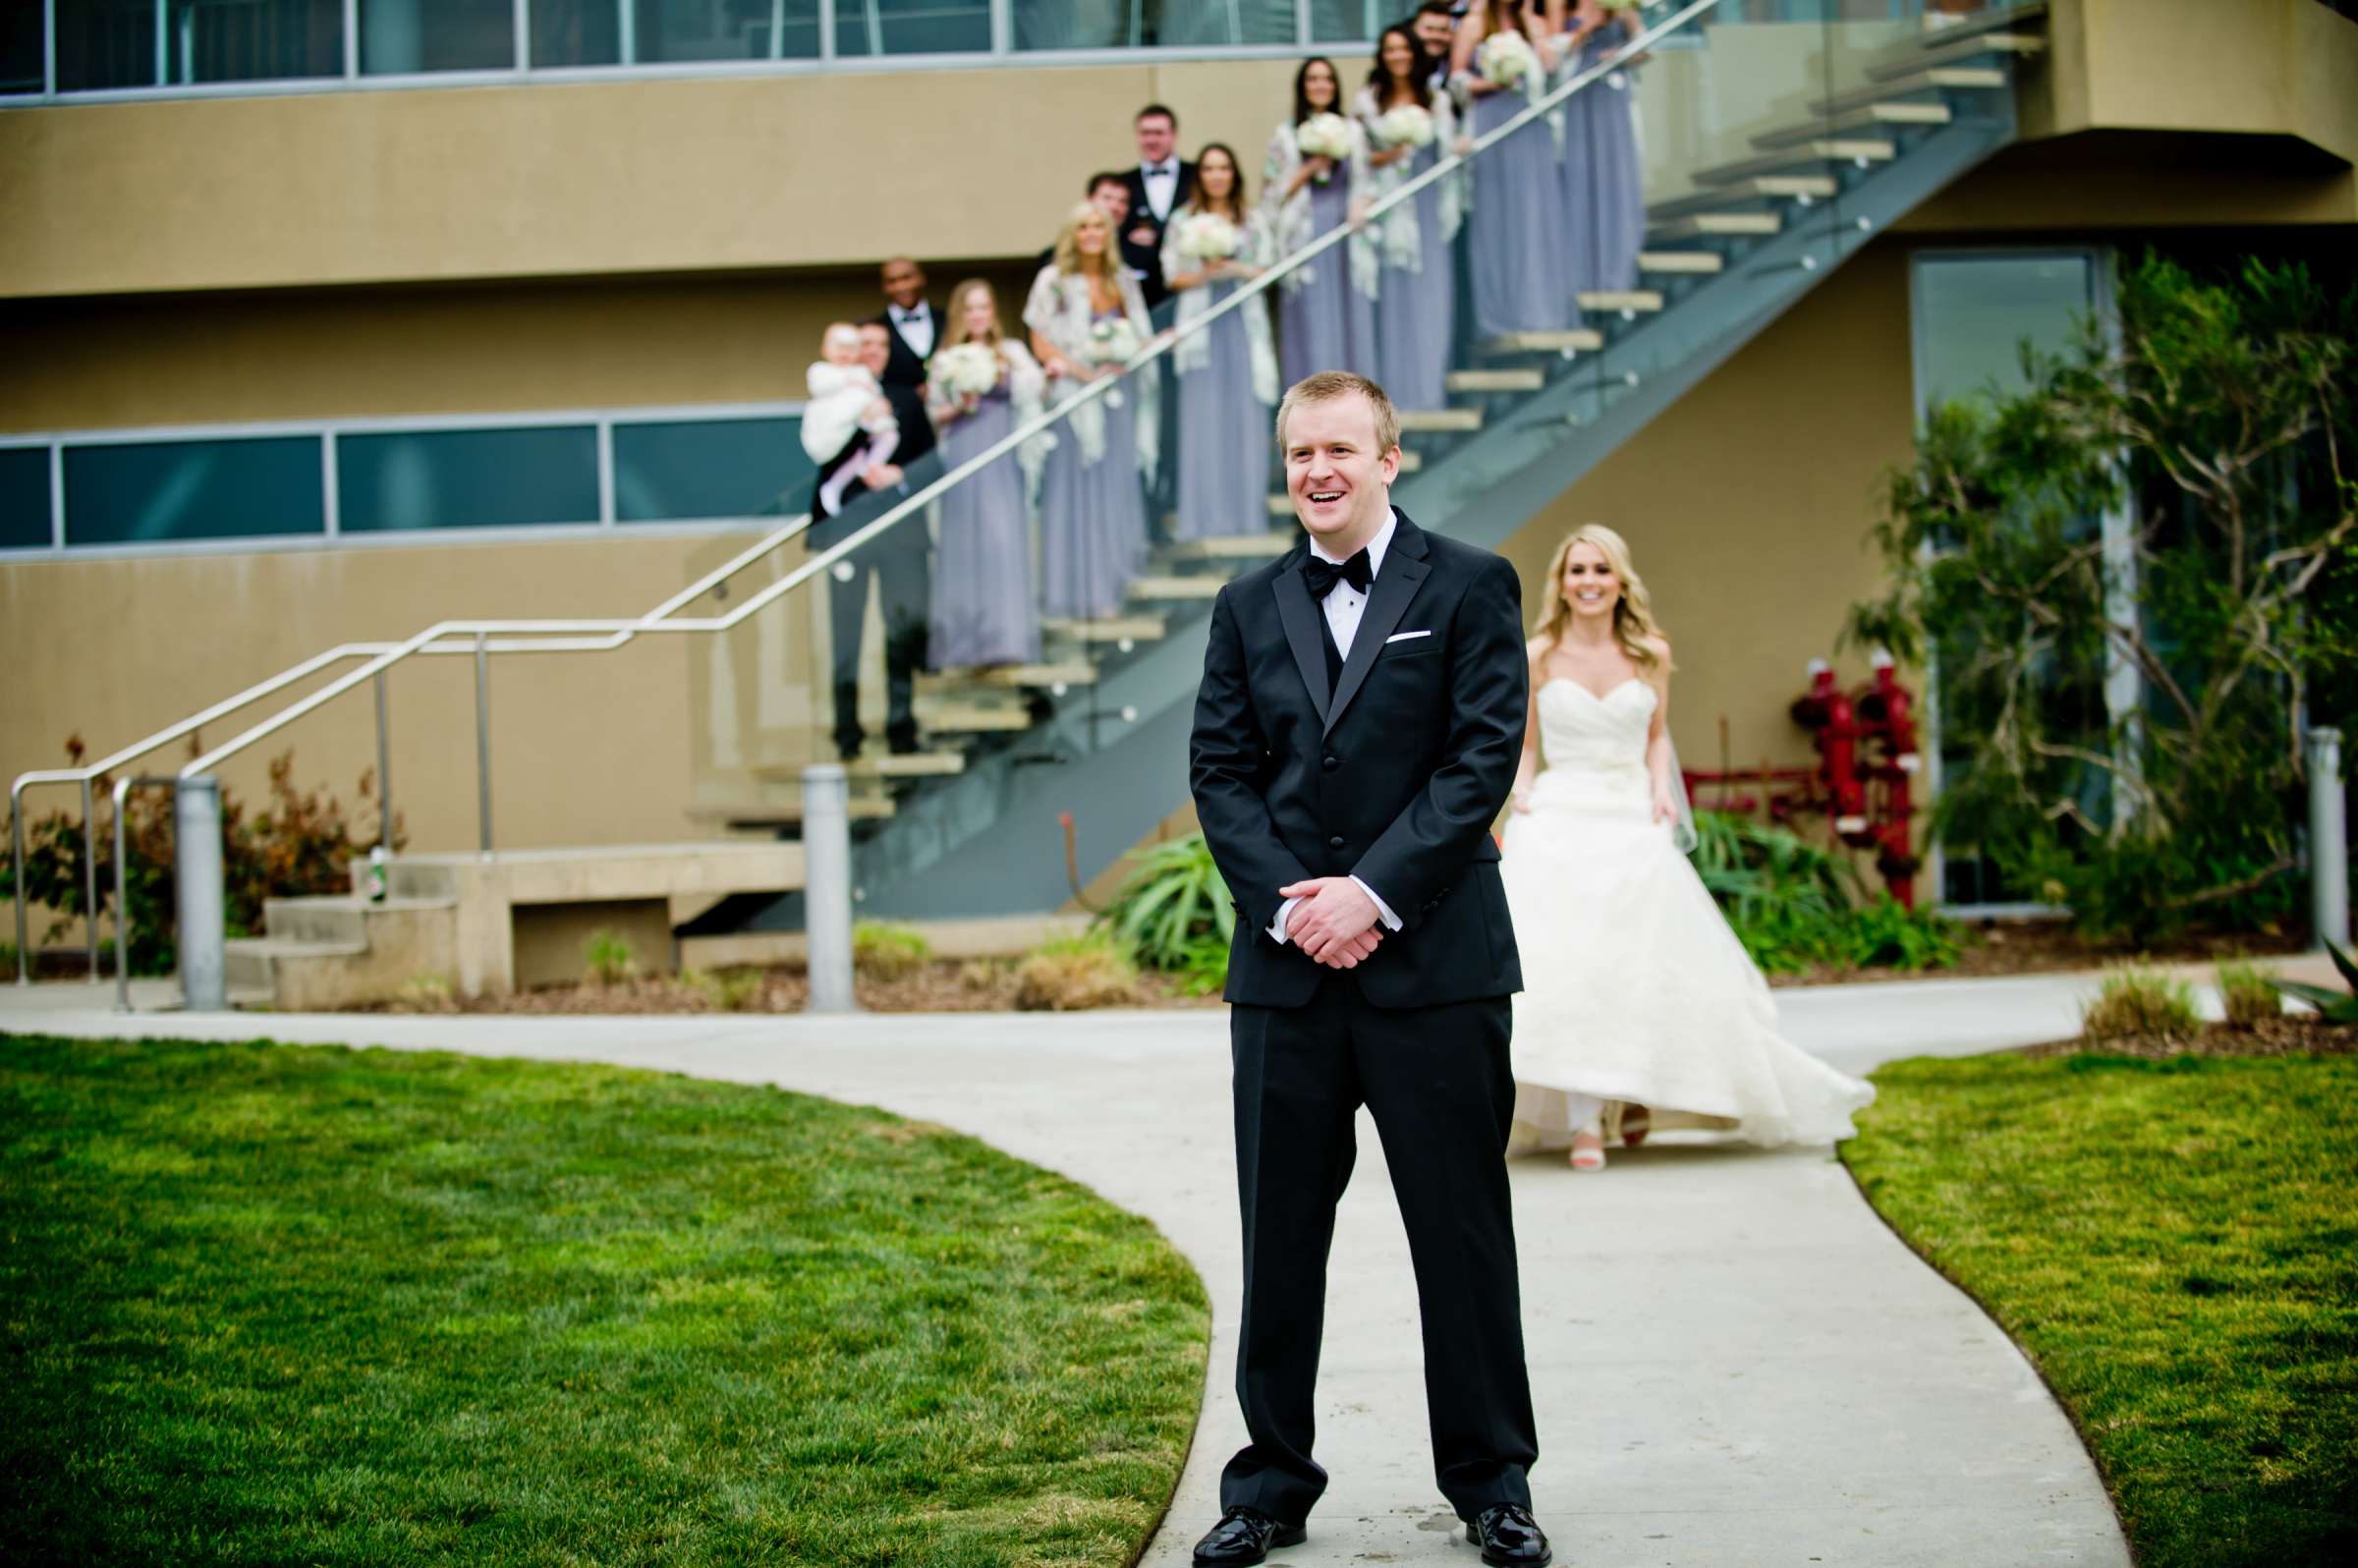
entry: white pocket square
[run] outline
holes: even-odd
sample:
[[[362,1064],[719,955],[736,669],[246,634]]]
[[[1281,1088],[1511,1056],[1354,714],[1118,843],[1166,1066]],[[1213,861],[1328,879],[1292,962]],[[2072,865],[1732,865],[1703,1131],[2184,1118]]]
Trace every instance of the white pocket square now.
[[[1386,638],[1387,644],[1432,636],[1432,631],[1428,629],[1396,633]]]

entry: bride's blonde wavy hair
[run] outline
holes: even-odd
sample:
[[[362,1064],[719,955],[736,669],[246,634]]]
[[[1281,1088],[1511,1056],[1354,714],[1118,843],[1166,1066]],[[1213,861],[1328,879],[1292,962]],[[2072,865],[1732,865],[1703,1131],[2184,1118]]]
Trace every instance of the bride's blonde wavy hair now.
[[[1587,542],[1600,552],[1620,583],[1620,594],[1614,609],[1613,628],[1617,644],[1641,672],[1652,673],[1665,662],[1646,640],[1663,638],[1652,609],[1649,592],[1632,565],[1628,543],[1614,529],[1591,522],[1576,529],[1561,541],[1551,557],[1543,594],[1541,616],[1533,632],[1551,645],[1559,645],[1573,614],[1562,588],[1565,565],[1574,546]]]

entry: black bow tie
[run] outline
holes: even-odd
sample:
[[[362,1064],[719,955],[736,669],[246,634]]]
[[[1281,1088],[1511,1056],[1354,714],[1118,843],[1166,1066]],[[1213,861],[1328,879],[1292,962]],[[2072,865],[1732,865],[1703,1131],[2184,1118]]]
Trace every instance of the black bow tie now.
[[[1160,175],[1176,175],[1176,164],[1165,164],[1145,165],[1145,173],[1150,176]]]
[[[1339,582],[1346,582],[1363,595],[1367,592],[1373,578],[1373,571],[1368,550],[1364,547],[1340,564],[1331,563],[1313,553],[1306,557],[1302,571],[1307,588],[1314,598],[1323,601]]]

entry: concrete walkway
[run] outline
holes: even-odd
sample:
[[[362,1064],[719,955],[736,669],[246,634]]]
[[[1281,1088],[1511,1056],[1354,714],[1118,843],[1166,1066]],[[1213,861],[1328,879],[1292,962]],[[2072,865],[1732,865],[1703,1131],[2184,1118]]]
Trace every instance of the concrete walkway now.
[[[1553,1158],[1516,1161],[1513,1173],[1528,1341],[1544,1454],[1533,1475],[1538,1512],[1567,1568],[1706,1564],[2001,1565],[2129,1562],[2104,1488],[2062,1413],[1996,1326],[1894,1239],[1825,1152],[1653,1148],[1617,1156],[1602,1176],[1577,1175]],[[1223,1011],[926,1017],[585,1019],[113,1015],[110,992],[71,983],[0,990],[0,1031],[332,1042],[627,1064],[792,1088],[948,1124],[1076,1179],[1155,1221],[1203,1271],[1214,1308],[1214,1341],[1203,1423],[1169,1521],[1143,1560],[1153,1568],[1187,1563],[1193,1539],[1216,1517],[1216,1473],[1244,1436],[1230,1388],[1239,1268]],[[1426,1435],[1413,1282],[1378,1143],[1363,1112],[1360,1161],[1337,1224],[1321,1382],[1319,1456],[1334,1478],[1305,1546],[1276,1554],[1277,1563],[1476,1562],[1432,1484]],[[1791,1037],[1852,1073],[1903,1055],[1963,1053],[2071,1035],[2092,979],[2054,977],[1846,986],[1778,993]]]

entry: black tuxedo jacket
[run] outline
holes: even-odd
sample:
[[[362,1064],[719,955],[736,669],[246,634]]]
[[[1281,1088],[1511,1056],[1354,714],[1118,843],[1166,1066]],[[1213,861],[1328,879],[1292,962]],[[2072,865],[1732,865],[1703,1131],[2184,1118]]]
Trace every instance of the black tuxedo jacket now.
[[[1503,557],[1420,531],[1401,516],[1333,692],[1328,693],[1322,610],[1301,576],[1308,545],[1228,585],[1216,598],[1191,742],[1191,785],[1201,823],[1238,910],[1225,996],[1232,1002],[1284,1008],[1308,1003],[1326,972],[1293,945],[1268,936],[1284,885],[1318,876],[1358,875],[1403,922],[1352,975],[1375,1006],[1405,1008],[1510,995],[1523,983],[1490,829],[1511,788],[1523,742],[1529,691],[1518,578]]]
[[[1124,260],[1142,273],[1142,289],[1149,311],[1156,310],[1170,294],[1161,271],[1161,247],[1167,223],[1192,199],[1195,190],[1196,164],[1180,159],[1172,205],[1166,217],[1156,218],[1150,202],[1142,166],[1133,166],[1125,175],[1131,209],[1120,233]],[[1142,226],[1154,230],[1151,245],[1136,246],[1128,237]]]
[[[936,436],[925,406],[924,390],[926,380],[926,362],[903,339],[888,310],[868,319],[865,324],[880,324],[887,330],[888,354],[886,367],[878,381],[900,426],[900,437],[890,461],[903,468],[932,453],[936,446]],[[935,348],[939,346],[946,331],[941,309],[927,302],[935,327]]]

